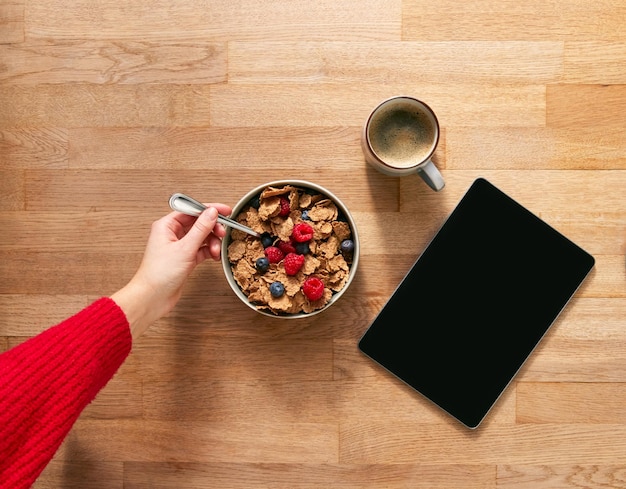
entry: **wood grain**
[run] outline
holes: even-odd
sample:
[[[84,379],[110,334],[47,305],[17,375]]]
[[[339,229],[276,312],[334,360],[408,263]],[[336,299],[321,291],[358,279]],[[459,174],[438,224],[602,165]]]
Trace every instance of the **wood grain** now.
[[[611,41],[623,41],[623,33],[620,26],[625,12],[623,4],[610,1],[603,1],[590,3],[583,0],[571,0],[564,4],[553,3],[546,4],[538,0],[531,0],[523,3],[507,0],[494,4],[488,0],[480,0],[463,3],[447,0],[435,4],[424,0],[411,0],[403,3],[403,40],[412,40],[416,39],[466,41],[487,39],[540,41],[545,40],[586,41],[594,40]]]
[[[361,240],[361,259],[356,279],[338,304],[322,315],[293,322],[261,317],[233,296],[219,263],[205,263],[193,273],[176,308],[133,345],[133,353],[80,419],[34,488],[207,488],[522,489],[626,488],[626,145],[626,6],[618,0],[545,2],[424,0],[270,1],[137,0],[132,2],[73,0],[0,0],[0,352],[5,351],[124,285],[139,264],[152,221],[169,211],[166,199],[175,191],[232,205],[253,187],[275,179],[300,178],[328,187],[353,211]],[[486,178],[595,257],[595,267],[478,430],[468,430],[359,352],[357,341],[475,179]],[[437,112],[442,134],[434,159],[447,184],[442,192],[431,191],[417,175],[393,179],[366,166],[360,147],[361,128],[369,112],[379,101],[402,92],[423,99]]]
[[[104,84],[176,83],[193,84],[219,83],[226,81],[226,43],[207,43],[173,42],[169,43],[68,41],[63,42],[35,41],[9,45],[0,46],[0,57],[9,61],[0,75],[0,81],[18,85],[59,84],[75,83]]]
[[[88,0],[74,0],[72,9],[65,8],[68,4],[60,0],[52,0],[44,2],[37,2],[29,7],[29,22],[25,29],[32,38],[78,39],[166,40],[191,39],[212,40],[216,41],[274,39],[284,40],[297,39],[329,40],[340,39],[348,40],[359,39],[379,40],[384,39],[400,39],[402,1],[350,0],[342,4],[342,8],[337,8],[333,0],[321,0],[314,2],[298,0],[287,8],[279,2],[264,3],[253,0],[242,0],[234,9],[230,0],[220,0],[209,3],[199,0],[151,1],[143,0],[124,6],[110,2],[94,4]],[[49,22],[52,15],[56,22]]]
[[[24,8],[25,0],[3,0],[0,3],[0,43],[18,43],[24,41]]]

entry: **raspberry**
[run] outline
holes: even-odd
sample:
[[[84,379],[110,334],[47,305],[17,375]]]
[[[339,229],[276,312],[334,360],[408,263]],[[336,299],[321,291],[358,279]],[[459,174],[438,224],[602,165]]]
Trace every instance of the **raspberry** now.
[[[265,248],[265,254],[267,257],[270,263],[276,263],[280,262],[283,258],[284,257],[284,253],[278,248],[273,246],[268,246],[270,247]]]
[[[293,239],[297,242],[304,242],[309,241],[313,238],[314,232],[313,228],[309,225],[303,222],[302,222],[295,225],[292,234]]]
[[[286,274],[291,276],[296,275],[303,265],[305,260],[304,256],[294,253],[288,253],[284,260],[284,266]]]
[[[302,290],[306,297],[311,301],[316,301],[323,297],[324,291],[324,284],[319,278],[315,277],[310,277],[305,280],[302,286]]]
[[[284,217],[288,216],[290,212],[290,206],[289,202],[286,198],[282,197],[280,197],[280,209],[279,216]]]
[[[286,255],[289,253],[294,253],[296,252],[296,248],[294,246],[291,242],[284,241],[280,241],[277,245],[280,250]]]

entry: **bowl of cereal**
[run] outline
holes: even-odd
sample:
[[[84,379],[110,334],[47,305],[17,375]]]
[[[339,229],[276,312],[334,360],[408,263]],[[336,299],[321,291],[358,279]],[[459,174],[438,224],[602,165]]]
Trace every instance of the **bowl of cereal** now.
[[[222,243],[222,263],[227,280],[235,294],[249,307],[266,316],[285,318],[309,317],[327,309],[341,297],[354,279],[359,259],[359,240],[355,223],[347,207],[332,193],[319,185],[303,180],[278,180],[261,185],[251,190],[233,207],[232,218],[258,232],[259,238],[229,227]]]

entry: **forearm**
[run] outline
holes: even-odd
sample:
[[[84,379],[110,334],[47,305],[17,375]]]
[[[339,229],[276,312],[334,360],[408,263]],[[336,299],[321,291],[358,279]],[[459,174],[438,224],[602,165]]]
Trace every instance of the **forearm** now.
[[[121,309],[109,298],[99,300],[74,316],[0,355],[0,487],[29,487],[50,460],[82,411],[116,372],[130,352],[132,342],[127,321]]]
[[[152,293],[144,286],[131,282],[124,287],[111,295],[111,299],[122,309],[128,321],[133,340],[135,340],[145,332],[150,326],[155,321],[160,317],[161,313],[156,306],[154,301],[147,299]]]

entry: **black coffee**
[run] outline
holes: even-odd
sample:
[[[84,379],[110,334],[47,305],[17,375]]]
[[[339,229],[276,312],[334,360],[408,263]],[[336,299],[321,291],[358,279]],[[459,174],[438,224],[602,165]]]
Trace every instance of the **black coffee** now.
[[[429,157],[437,140],[437,126],[429,114],[420,108],[407,103],[400,102],[381,107],[377,113],[371,119],[368,132],[371,147],[380,160],[393,167],[405,168],[417,165]]]

